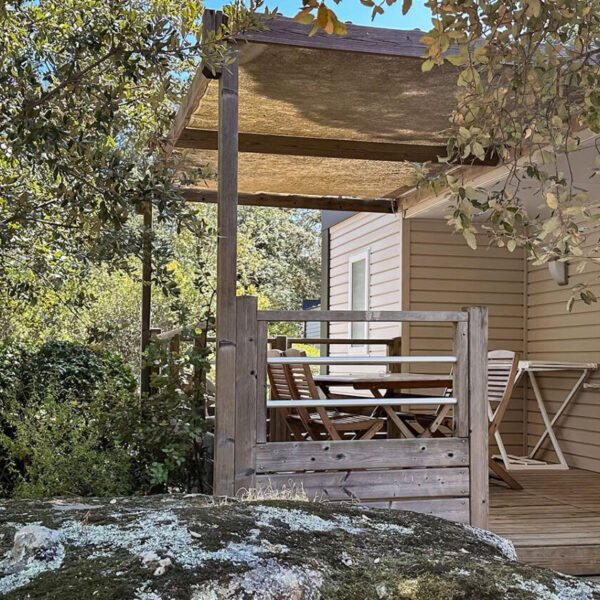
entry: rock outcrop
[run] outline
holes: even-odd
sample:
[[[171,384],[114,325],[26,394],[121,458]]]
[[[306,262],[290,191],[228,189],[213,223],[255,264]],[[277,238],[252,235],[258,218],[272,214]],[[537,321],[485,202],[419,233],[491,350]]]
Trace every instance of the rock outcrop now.
[[[56,501],[8,501],[0,504],[0,596],[8,599],[95,600],[224,600],[228,599],[285,600],[440,600],[467,599],[480,600],[535,599],[600,600],[600,586],[516,562],[512,544],[489,533],[432,517],[409,512],[366,510],[359,507],[290,501],[220,502],[201,496],[159,496],[108,500]]]

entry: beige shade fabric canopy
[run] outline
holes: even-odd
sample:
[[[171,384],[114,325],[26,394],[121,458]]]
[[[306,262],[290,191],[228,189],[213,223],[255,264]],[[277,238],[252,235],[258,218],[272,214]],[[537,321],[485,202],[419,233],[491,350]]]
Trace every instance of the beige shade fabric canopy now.
[[[296,136],[319,145],[319,140],[339,142],[339,154],[343,157],[349,142],[364,142],[371,144],[362,158],[360,145],[353,149],[353,158],[308,155],[311,151],[293,151],[293,137],[291,151],[269,153],[269,139],[253,152],[239,151],[239,192],[350,196],[367,198],[396,197],[414,185],[414,165],[404,160],[371,160],[373,148],[396,149],[391,144],[421,145],[435,157],[443,153],[445,138],[443,133],[455,104],[456,71],[449,65],[424,73],[420,70],[422,62],[416,55],[402,56],[240,41],[239,94],[240,151],[244,135]],[[190,140],[194,130],[211,133],[217,130],[218,110],[218,84],[212,80],[177,143],[188,165],[217,173],[217,152],[211,144]],[[216,189],[216,176],[196,181],[199,189]],[[392,38],[415,40],[417,32],[390,32]],[[440,170],[442,165],[431,164],[431,170]]]

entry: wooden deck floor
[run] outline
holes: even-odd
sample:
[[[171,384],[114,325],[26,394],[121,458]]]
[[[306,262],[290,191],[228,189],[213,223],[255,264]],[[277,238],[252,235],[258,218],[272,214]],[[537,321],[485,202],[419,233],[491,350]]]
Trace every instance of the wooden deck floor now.
[[[525,488],[521,491],[513,491],[494,484],[490,484],[490,529],[514,542],[520,560],[578,575],[600,575],[600,473],[572,469],[567,471],[552,471],[518,474],[516,478]]]

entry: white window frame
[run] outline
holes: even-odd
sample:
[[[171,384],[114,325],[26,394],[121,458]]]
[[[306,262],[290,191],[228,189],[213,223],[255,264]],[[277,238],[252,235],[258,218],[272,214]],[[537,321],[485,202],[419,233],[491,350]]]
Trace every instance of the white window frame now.
[[[349,256],[348,263],[348,309],[352,311],[353,268],[352,267],[354,263],[364,260],[365,264],[365,310],[369,311],[370,299],[370,247],[367,247]],[[350,340],[349,345],[349,353],[363,353],[368,349],[366,344],[357,345],[353,344]],[[348,338],[352,340],[352,322],[348,323]],[[369,339],[369,324],[366,323],[365,339]]]

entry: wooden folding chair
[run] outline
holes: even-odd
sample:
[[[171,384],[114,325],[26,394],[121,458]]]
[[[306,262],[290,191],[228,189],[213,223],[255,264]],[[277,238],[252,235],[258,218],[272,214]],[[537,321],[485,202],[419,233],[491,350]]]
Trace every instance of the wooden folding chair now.
[[[291,432],[295,439],[326,439],[341,440],[344,434],[354,435],[354,439],[369,440],[384,426],[385,420],[366,416],[347,413],[336,410],[327,410],[323,407],[317,407],[310,409],[295,407],[291,409],[285,409],[285,419]],[[308,364],[269,364],[268,369],[272,397],[280,399],[318,400],[320,396]],[[305,353],[295,349],[290,349],[283,353],[274,350],[269,352],[269,356],[289,356],[304,357]]]
[[[489,434],[490,442],[493,438],[502,451],[504,445],[498,431],[512,395],[517,375],[519,362],[519,355],[515,352],[504,350],[496,350],[488,353],[488,396]],[[491,471],[513,489],[522,489],[522,486],[506,471],[507,461],[504,456],[499,456],[504,465],[497,461],[497,457],[490,457],[489,464]]]
[[[294,440],[301,441],[307,438],[318,439],[318,431],[312,426],[310,414],[308,409],[301,407],[297,407],[291,408],[284,407],[276,409],[281,411],[285,422]],[[268,364],[267,370],[270,386],[271,399],[280,400],[290,400],[295,398],[294,394],[290,386],[290,380],[288,371],[283,364]],[[279,357],[283,356],[283,351],[273,349],[267,352],[267,357]]]

